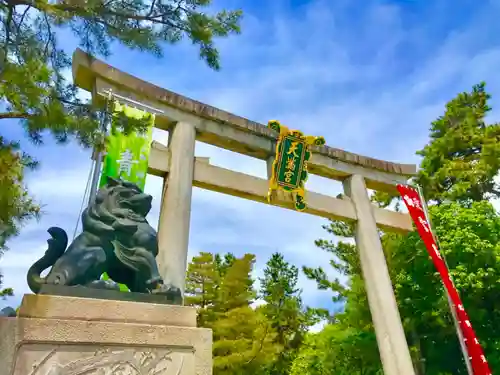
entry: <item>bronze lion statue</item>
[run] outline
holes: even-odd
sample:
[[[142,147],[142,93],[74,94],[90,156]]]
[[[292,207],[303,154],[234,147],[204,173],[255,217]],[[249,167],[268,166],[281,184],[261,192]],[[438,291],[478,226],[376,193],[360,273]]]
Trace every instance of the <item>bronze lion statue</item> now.
[[[125,284],[132,292],[162,294],[169,296],[173,303],[182,303],[182,296],[179,288],[171,285],[164,285],[155,259],[158,253],[157,234],[145,218],[151,209],[152,196],[142,192],[135,184],[108,177],[107,184],[99,190],[93,203],[82,212],[82,231],[67,248],[68,236],[62,228],[51,227],[48,231],[52,238],[47,241],[48,248],[43,257],[32,265],[27,274],[27,281],[30,288],[34,293],[38,293],[43,284],[55,284],[63,286],[83,286],[93,288],[120,289],[116,283]],[[103,273],[107,273],[114,282],[101,280]],[[40,273],[52,266],[46,277],[42,277]]]

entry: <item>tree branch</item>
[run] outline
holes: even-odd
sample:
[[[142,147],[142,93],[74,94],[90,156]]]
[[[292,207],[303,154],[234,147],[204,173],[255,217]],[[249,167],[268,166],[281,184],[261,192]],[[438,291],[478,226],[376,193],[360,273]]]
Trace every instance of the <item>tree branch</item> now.
[[[156,0],[153,0],[151,4],[150,10],[149,11],[147,15],[147,16],[151,16],[153,13],[156,2]]]
[[[4,113],[0,113],[0,119],[26,119],[32,117],[32,115],[28,113],[18,112],[8,112]]]
[[[10,6],[8,6],[8,12],[7,16],[5,20],[5,36],[4,53],[4,57],[3,55],[4,60],[3,63],[6,63],[8,58],[8,49],[10,41],[10,34],[11,30],[10,29],[10,25],[13,19],[13,15],[14,7]]]
[[[264,334],[262,340],[260,340],[259,345],[257,352],[254,353],[253,357],[248,360],[245,364],[247,366],[251,364],[257,357],[262,350],[264,345],[264,343],[268,335],[269,331],[269,324],[266,324],[266,326]]]
[[[47,57],[48,57],[49,53],[49,47],[52,43],[52,49],[55,50],[55,44],[53,40],[53,36],[50,23],[48,19],[47,14],[44,14],[44,20],[47,28],[47,32],[48,34],[47,39],[44,50],[44,56]]]
[[[76,5],[70,5],[62,3],[56,4],[46,4],[36,0],[10,0],[8,3],[18,5],[25,5],[34,7],[44,12],[53,13],[51,10],[56,10],[66,12],[73,12],[83,17],[88,18],[97,16],[91,12],[92,8],[86,8]],[[165,19],[157,19],[162,18],[169,14],[170,12],[153,15],[149,13],[145,15],[118,12],[101,6],[99,8],[100,14],[113,16],[118,18],[135,20],[138,21],[148,21],[153,23],[165,25],[176,28],[186,32],[190,30],[188,30],[180,25],[171,22]]]
[[[75,102],[62,98],[58,97],[57,100],[61,101],[63,103],[74,106],[83,107],[90,107],[90,105],[86,103],[83,103]]]

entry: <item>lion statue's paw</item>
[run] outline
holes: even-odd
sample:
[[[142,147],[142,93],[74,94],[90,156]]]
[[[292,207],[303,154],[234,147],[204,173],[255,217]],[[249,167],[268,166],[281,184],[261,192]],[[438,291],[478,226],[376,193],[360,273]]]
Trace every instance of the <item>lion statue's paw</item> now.
[[[174,286],[165,284],[160,284],[156,289],[152,290],[152,294],[156,294],[163,295],[167,296],[168,300],[177,305],[182,305],[183,301],[183,299],[182,294],[180,289]]]

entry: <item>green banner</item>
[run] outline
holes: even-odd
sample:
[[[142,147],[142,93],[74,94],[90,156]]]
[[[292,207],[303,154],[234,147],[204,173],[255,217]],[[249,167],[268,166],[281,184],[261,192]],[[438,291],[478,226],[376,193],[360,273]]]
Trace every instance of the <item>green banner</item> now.
[[[112,123],[110,134],[107,139],[106,153],[104,159],[102,172],[99,186],[105,185],[107,177],[119,178],[125,181],[134,183],[142,190],[144,190],[148,165],[149,154],[151,145],[154,120],[155,116],[137,109],[115,103],[114,108],[116,112],[120,111],[130,118],[141,119],[146,118],[150,121],[150,125],[145,133],[139,134],[135,132],[125,135],[116,128],[116,124]]]
[[[140,189],[144,191],[145,184],[148,166],[148,162],[151,145],[154,120],[155,116],[137,109],[122,105],[114,102],[114,112],[123,112],[127,118],[144,119],[148,119],[150,123],[146,131],[142,134],[133,132],[126,135],[118,129],[114,121],[111,125],[111,131],[107,139],[106,151],[103,162],[103,166],[100,180],[99,187],[105,185],[108,177],[120,178],[125,181],[135,183]],[[124,284],[118,284],[121,291],[126,292],[130,290]],[[105,273],[100,277],[104,280],[108,280],[109,276]]]
[[[310,158],[311,154],[309,147],[313,145],[319,146],[325,144],[324,137],[306,136],[301,132],[297,130],[290,130],[275,120],[268,121],[268,127],[278,132],[279,134],[276,147],[276,156],[272,168],[272,175],[270,181],[270,187],[267,200],[271,203],[273,191],[280,189],[286,191],[291,192],[293,196],[295,209],[301,211],[306,210],[305,191],[305,184],[308,176],[307,163]]]

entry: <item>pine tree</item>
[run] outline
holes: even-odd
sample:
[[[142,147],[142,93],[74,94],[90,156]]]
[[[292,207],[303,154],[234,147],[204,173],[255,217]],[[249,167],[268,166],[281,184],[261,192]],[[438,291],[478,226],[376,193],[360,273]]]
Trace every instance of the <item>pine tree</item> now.
[[[4,298],[8,296],[13,296],[14,294],[14,292],[12,288],[6,288],[2,289],[0,288],[0,298]],[[0,273],[0,286],[1,288],[2,282],[2,277],[3,277]]]
[[[15,142],[8,142],[0,135],[0,257],[3,251],[7,249],[6,243],[9,238],[18,234],[19,226],[30,219],[38,217],[40,212],[40,207],[29,197],[28,192],[24,184],[24,173],[26,169],[34,169],[38,164],[28,156],[19,151],[19,143]]]
[[[216,38],[229,36],[240,31],[239,26],[241,11],[221,11],[212,15],[204,9],[212,2],[205,0],[158,0],[148,1],[108,0],[60,0],[56,1],[36,0],[5,0],[0,10],[2,21],[0,25],[0,97],[2,104],[0,119],[12,126],[15,120],[26,130],[27,138],[37,145],[44,143],[42,135],[47,131],[61,144],[75,137],[82,145],[103,147],[103,139],[98,126],[100,115],[91,104],[78,98],[76,88],[64,78],[72,61],[59,43],[60,31],[71,32],[78,38],[80,45],[89,53],[106,57],[110,55],[112,42],[118,42],[125,46],[161,57],[163,45],[176,43],[186,38],[199,47],[199,55],[210,67],[216,70],[220,68],[219,55],[214,43]],[[19,148],[17,141],[0,134],[0,247],[9,236],[15,235],[24,221],[39,214],[39,208],[28,195],[23,182],[24,171],[34,164]],[[125,124],[125,130],[142,130],[145,124],[137,121]]]
[[[500,197],[500,189],[494,180],[500,169],[500,124],[487,124],[484,119],[491,109],[488,105],[488,100],[492,97],[485,90],[486,84],[482,82],[473,86],[471,92],[463,92],[447,103],[444,115],[431,123],[430,132],[430,142],[421,150],[416,153],[423,157],[418,174],[414,181],[423,188],[424,195],[427,200],[438,203],[455,201],[466,204],[496,197]],[[400,200],[397,195],[380,192],[375,192],[374,199],[381,207],[388,207],[395,199]]]
[[[288,374],[292,363],[302,342],[304,335],[311,320],[304,310],[300,294],[301,290],[297,287],[299,273],[298,268],[286,262],[282,254],[275,252],[268,261],[264,270],[264,277],[260,279],[260,296],[266,303],[261,307],[262,311],[269,321],[276,335],[274,342],[281,348],[280,353],[275,361],[268,366],[268,373],[272,375]]]
[[[214,343],[213,347],[214,359],[214,375],[231,374],[253,374],[274,358],[276,350],[273,344],[273,331],[270,323],[260,309],[253,310],[250,306],[256,295],[253,286],[252,272],[255,261],[255,255],[247,254],[240,258],[236,258],[229,253],[219,265],[221,276],[217,307],[217,319],[213,327],[214,333]]]
[[[197,320],[198,327],[210,327],[215,318],[213,310],[218,300],[218,286],[220,282],[220,276],[215,264],[214,255],[210,253],[202,252],[199,255],[194,257],[189,264],[186,277],[185,304],[191,306],[197,307],[198,311]]]
[[[251,274],[255,261],[255,255],[251,254],[246,254],[240,258],[235,258],[231,255],[228,256],[229,263],[225,263],[219,270],[221,273],[221,281],[219,286],[217,310],[221,312],[227,312],[235,308],[250,306],[254,299],[256,294],[253,288],[253,281]]]
[[[430,131],[430,141],[418,154],[423,156],[420,170],[416,182],[423,186],[426,199],[442,202],[447,200],[465,203],[487,199],[493,196],[500,197],[500,191],[494,180],[500,168],[500,124],[485,124],[485,117],[491,109],[488,105],[489,95],[485,90],[485,82],[474,86],[470,93],[465,92],[461,93],[447,104],[445,114],[432,123]]]
[[[231,253],[227,253],[222,256],[220,254],[216,254],[215,257],[215,263],[219,273],[223,277],[231,265],[233,264],[236,259],[236,257]]]
[[[344,309],[329,317],[330,323],[318,338],[308,338],[308,343],[300,352],[299,357],[293,365],[292,375],[298,374],[299,369],[308,368],[311,375],[322,375],[327,373],[350,374],[376,374],[381,367],[374,330],[369,309],[357,247],[346,240],[354,237],[354,228],[352,224],[335,221],[330,221],[329,225],[322,227],[330,234],[339,238],[334,241],[321,239],[316,241],[316,245],[321,249],[330,253],[332,257],[330,265],[339,275],[349,278],[346,286],[338,277],[331,280],[322,267],[315,268],[303,267],[303,271],[308,278],[317,282],[319,290],[328,290],[332,292],[332,299],[334,303],[344,303]],[[330,352],[324,353],[315,353],[316,350],[325,351],[328,346],[332,347]],[[335,361],[338,363],[317,363],[322,362]],[[312,347],[316,349],[311,352]]]
[[[255,256],[251,254],[246,254],[239,259],[230,253],[224,255],[207,253],[202,253],[194,257],[188,266],[186,285],[186,304],[198,307],[198,326],[213,329],[213,347],[214,375],[253,374],[258,374],[260,369],[274,360],[277,352],[274,343],[273,331],[270,323],[262,311],[250,308],[256,294],[253,288],[252,272],[255,261]]]
[[[269,364],[274,362],[280,348],[274,344],[274,337],[273,330],[269,321],[259,308],[255,310],[248,306],[241,306],[230,310],[224,313],[222,317],[214,323],[214,342],[213,346],[214,362],[214,375],[248,375],[265,374],[264,370]]]

